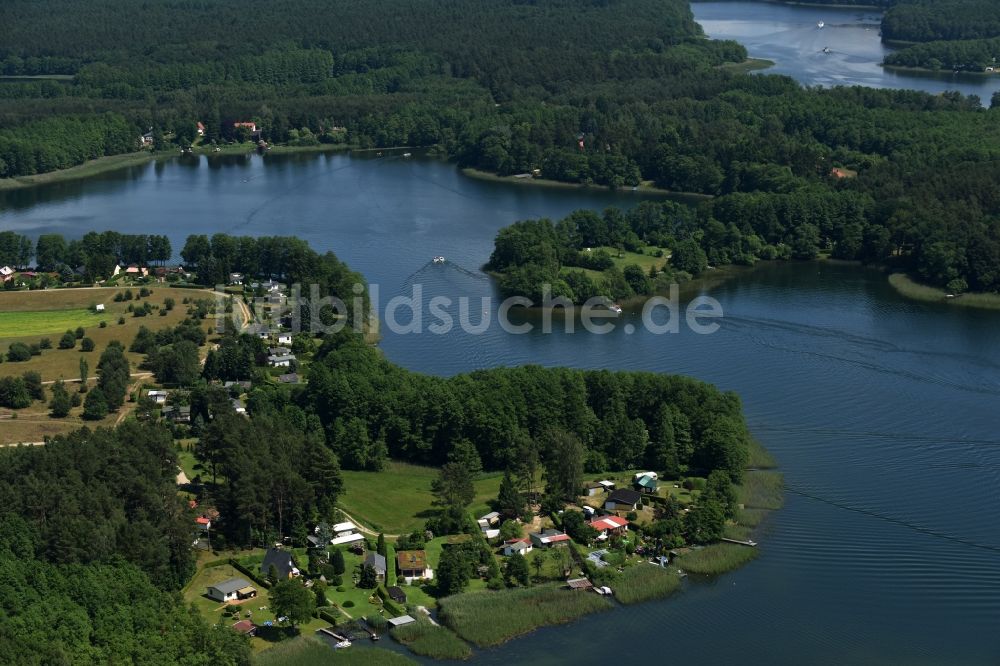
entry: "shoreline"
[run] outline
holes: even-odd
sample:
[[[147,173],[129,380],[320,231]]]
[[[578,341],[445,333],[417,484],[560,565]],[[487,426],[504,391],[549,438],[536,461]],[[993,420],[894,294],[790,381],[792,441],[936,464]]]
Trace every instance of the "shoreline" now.
[[[905,74],[909,73],[931,78],[941,77],[943,76],[947,77],[967,75],[982,78],[996,77],[999,73],[995,72],[976,71],[966,70],[952,70],[949,68],[940,69],[936,70],[923,67],[918,67],[890,64],[884,61],[879,64],[884,69]]]
[[[762,58],[749,57],[741,63],[726,63],[717,66],[717,69],[731,71],[739,73],[746,73],[754,71],[766,70],[776,65],[776,62],[771,60]]]
[[[606,185],[578,183],[572,183],[541,178],[518,178],[514,176],[503,176],[470,167],[461,168],[461,173],[467,177],[482,181],[504,183],[525,186],[531,186],[554,189],[576,189],[612,192],[647,194],[696,202],[711,199],[713,196],[697,193],[672,191],[645,184],[638,185],[634,188],[628,187],[615,190]]]
[[[861,10],[878,11],[884,13],[885,8],[877,5],[861,4],[828,3],[788,0],[754,0],[770,4],[823,9],[829,8],[843,10]],[[702,2],[713,2],[718,0],[691,0],[692,4]]]
[[[991,310],[1000,310],[1000,294],[977,292],[972,292],[956,295],[950,298],[945,290],[917,282],[906,274],[897,272],[888,275],[888,282],[898,294],[911,300],[936,303],[954,306]]]

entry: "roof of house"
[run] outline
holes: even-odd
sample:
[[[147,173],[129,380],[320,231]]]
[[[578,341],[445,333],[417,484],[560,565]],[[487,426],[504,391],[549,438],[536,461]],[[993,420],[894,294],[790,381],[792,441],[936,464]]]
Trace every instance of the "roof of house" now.
[[[397,561],[398,565],[401,570],[423,570],[427,568],[426,552],[423,550],[411,550],[407,551],[400,551],[397,555]]]
[[[292,352],[288,347],[281,346],[269,348],[269,354],[277,356],[290,354]]]
[[[290,384],[298,384],[300,380],[298,373],[286,373],[288,374],[283,374],[278,377],[278,381],[281,383]]]
[[[515,540],[506,544],[506,545],[510,550],[515,551],[527,550],[527,549],[531,548],[531,544],[522,540]]]
[[[629,520],[616,516],[605,516],[589,523],[589,526],[599,531],[604,530],[615,529],[629,525]]]
[[[339,545],[363,541],[366,539],[363,535],[356,533],[352,533],[334,537],[331,541],[331,545]]]
[[[658,482],[656,478],[647,475],[639,478],[636,482],[636,484],[644,488],[658,488]]]
[[[386,559],[383,555],[373,552],[368,554],[364,561],[364,565],[373,567],[378,572],[385,573],[387,569]]]
[[[487,520],[494,520],[499,518],[500,514],[495,511],[482,515],[480,519]]]
[[[287,361],[289,362],[295,360],[295,356],[290,354],[284,355],[272,355],[268,357],[268,361],[272,363],[286,362]]]
[[[200,517],[196,517],[195,521],[197,524],[206,525],[210,524],[211,520],[208,517],[204,516],[198,516]]]
[[[619,504],[635,505],[641,500],[641,494],[636,491],[628,489],[617,489],[608,496],[607,501]]]
[[[335,524],[331,527],[332,531],[336,533],[345,532],[350,532],[356,530],[357,526],[352,522],[347,521]]]
[[[567,580],[567,586],[571,589],[588,589],[594,586],[592,584],[587,578],[579,578]]]
[[[545,543],[556,543],[564,541],[569,541],[570,537],[564,533],[550,528],[538,533],[532,533],[531,536]]]
[[[406,625],[417,621],[412,617],[408,615],[404,615],[399,617],[393,618],[389,618],[387,621],[390,626],[396,627]]]
[[[261,565],[261,571],[265,576],[269,573],[271,565],[275,567],[279,577],[288,577],[294,567],[290,553],[273,547],[267,550]]]
[[[585,486],[586,489],[591,489],[602,488],[602,490],[605,486],[600,482],[588,482]]]
[[[247,587],[251,587],[251,583],[243,578],[232,578],[210,586],[226,595]]]

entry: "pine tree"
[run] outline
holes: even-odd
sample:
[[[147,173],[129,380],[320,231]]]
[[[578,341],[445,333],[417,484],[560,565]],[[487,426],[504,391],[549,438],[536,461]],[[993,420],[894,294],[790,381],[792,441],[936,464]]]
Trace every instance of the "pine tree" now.
[[[386,545],[385,538],[383,533],[379,533],[377,541],[376,552],[384,557],[386,554]]]
[[[53,395],[49,405],[52,418],[63,418],[69,414],[71,407],[71,399],[61,380],[54,383],[51,390]]]
[[[517,488],[512,476],[509,470],[505,470],[500,486],[497,501],[497,508],[499,512],[505,518],[519,518],[525,511],[526,505],[523,496]]]

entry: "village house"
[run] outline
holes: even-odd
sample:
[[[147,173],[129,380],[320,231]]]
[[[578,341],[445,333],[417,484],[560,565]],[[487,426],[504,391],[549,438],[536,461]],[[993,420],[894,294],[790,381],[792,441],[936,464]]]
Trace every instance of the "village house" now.
[[[141,146],[146,147],[152,146],[154,143],[154,138],[152,132],[148,132],[143,134],[139,138],[139,142]]]
[[[500,519],[500,514],[494,511],[489,513],[488,513],[478,519],[477,524],[483,529],[493,526],[499,523]]]
[[[503,552],[505,556],[510,556],[516,554],[523,556],[527,555],[527,553],[532,552],[533,548],[531,540],[527,538],[522,538],[518,539],[512,539],[505,542]]]
[[[648,494],[657,494],[659,486],[657,477],[655,473],[648,473],[638,476],[634,481],[634,488],[641,493]]]
[[[229,285],[242,285],[243,283],[244,277],[242,273],[234,272],[229,274]]]
[[[387,623],[393,628],[407,625],[416,622],[414,618],[409,615],[405,615],[394,618],[388,618]]]
[[[249,130],[251,136],[256,136],[260,131],[257,126],[255,122],[251,121],[239,121],[233,123],[233,127],[237,129],[243,128]]]
[[[628,489],[618,489],[611,493],[607,498],[604,505],[605,510],[610,512],[623,511],[635,511],[641,498],[641,493]]]
[[[573,590],[584,591],[593,588],[592,583],[586,578],[567,579],[566,584],[568,589]]]
[[[6,283],[12,279],[15,273],[14,269],[9,266],[0,267],[0,278],[2,278],[2,282]]]
[[[290,367],[292,362],[296,360],[295,356],[291,354],[284,354],[280,355],[272,355],[268,356],[268,362],[271,367]]]
[[[243,578],[232,578],[210,586],[207,589],[206,594],[209,598],[219,602],[226,602],[257,597],[257,592],[250,582]]]
[[[570,537],[564,533],[554,529],[549,528],[537,533],[533,533],[529,534],[530,541],[535,547],[544,548],[550,547],[556,545],[566,545],[570,541]]]
[[[596,496],[602,494],[606,492],[606,488],[602,484],[598,482],[590,482],[584,485],[584,494],[587,496]]]
[[[278,379],[279,383],[286,384],[300,384],[300,379],[298,373],[287,373],[279,376]]]
[[[246,408],[240,399],[236,398],[231,399],[231,403],[236,414],[243,416],[247,416],[247,412]]]
[[[271,547],[266,552],[260,568],[260,572],[262,576],[268,576],[272,566],[276,570],[278,581],[283,580],[300,575],[300,571],[295,566],[290,553],[279,548]]]
[[[105,306],[103,303],[99,303],[94,306],[94,309],[95,313],[105,312]]]
[[[627,519],[613,515],[608,515],[592,521],[588,525],[599,533],[597,539],[604,540],[613,535],[619,535],[627,531],[629,522]]]
[[[166,402],[169,393],[165,390],[147,390],[147,396],[154,404],[159,405],[164,405]]]
[[[330,542],[333,545],[341,545],[359,543],[365,540],[364,536],[357,531],[358,529],[356,525],[349,521],[333,525],[330,529],[333,535],[334,535]]]
[[[210,517],[206,515],[201,515],[195,518],[196,527],[199,529],[198,530],[206,532],[210,530],[212,522]]]
[[[204,136],[206,128],[202,122],[198,121],[197,124],[197,132],[198,136]]]
[[[376,552],[372,552],[367,555],[363,563],[363,566],[369,566],[373,568],[375,572],[378,581],[383,582],[386,580],[387,566],[386,558],[382,555]]]
[[[400,577],[404,578],[408,584],[417,579],[433,579],[433,571],[427,563],[426,551],[422,550],[410,550],[408,551],[400,551],[397,555],[397,565]]]

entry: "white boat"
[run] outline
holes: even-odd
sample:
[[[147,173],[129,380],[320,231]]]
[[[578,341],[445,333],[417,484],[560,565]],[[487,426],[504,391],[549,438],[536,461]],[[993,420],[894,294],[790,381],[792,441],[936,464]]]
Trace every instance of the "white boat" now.
[[[344,640],[336,643],[335,646],[337,649],[341,649],[351,647],[352,643],[348,640]]]
[[[825,54],[829,54],[831,51],[829,47],[824,47],[822,51]]]
[[[620,306],[616,304],[610,304],[609,309],[617,314],[621,314],[623,310],[622,310],[621,306]]]
[[[407,158],[411,157],[412,154],[409,152],[404,152],[402,155],[402,157]]]
[[[436,264],[441,264],[445,263],[445,257],[441,256],[437,256],[433,257],[432,262]]]
[[[817,28],[822,29],[826,26],[825,25],[824,21],[819,21],[817,24]]]

